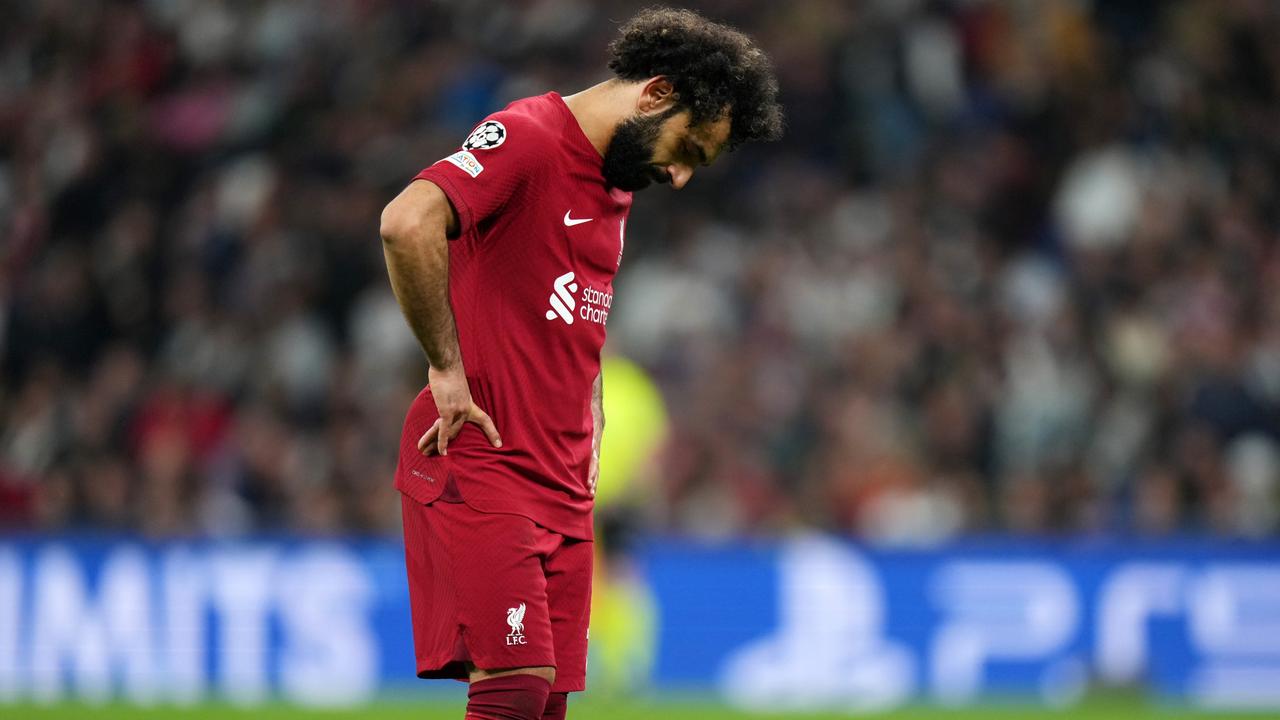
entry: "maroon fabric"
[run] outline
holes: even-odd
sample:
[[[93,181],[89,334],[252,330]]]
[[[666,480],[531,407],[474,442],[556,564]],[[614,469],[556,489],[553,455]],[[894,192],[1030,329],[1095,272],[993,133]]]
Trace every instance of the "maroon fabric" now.
[[[554,692],[549,695],[542,715],[540,720],[565,720],[566,716],[568,695],[565,693]]]
[[[554,692],[582,691],[585,685],[593,543],[571,539],[539,526],[521,515],[481,513],[463,503],[434,502],[427,507],[402,494],[405,549],[418,675],[424,678],[467,679],[467,662],[486,670],[547,666],[557,668]]]
[[[449,245],[449,286],[463,362],[474,401],[492,417],[503,439],[503,448],[492,448],[477,425],[467,424],[450,444],[448,457],[421,455],[415,444],[439,416],[428,388],[412,404],[405,422],[396,487],[424,504],[437,499],[450,472],[455,475],[463,499],[479,511],[519,514],[565,536],[592,539],[592,501],[587,485],[593,426],[590,402],[613,295],[613,279],[620,263],[631,194],[605,186],[601,159],[558,94],[548,94],[515,102],[484,121],[502,124],[501,144],[470,138],[465,149],[425,169],[415,177],[440,186],[458,214],[462,234]]]
[[[530,674],[515,674],[472,682],[469,687],[466,720],[541,720],[551,685],[544,679]]]
[[[0,467],[0,526],[21,527],[35,520],[36,495],[39,490],[48,486],[36,483],[14,474],[4,467]]]

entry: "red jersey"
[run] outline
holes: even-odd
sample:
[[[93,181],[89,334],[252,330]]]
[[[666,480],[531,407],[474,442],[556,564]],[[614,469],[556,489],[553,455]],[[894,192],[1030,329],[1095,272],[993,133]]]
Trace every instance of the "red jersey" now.
[[[612,280],[620,264],[631,193],[605,186],[601,158],[558,93],[513,102],[478,125],[458,151],[416,175],[439,186],[457,211],[461,234],[449,244],[449,288],[464,367],[474,402],[491,416],[503,439],[503,448],[492,448],[479,427],[469,422],[449,444],[448,456],[422,456],[415,443],[439,416],[428,387],[411,405],[405,425],[395,487],[422,504],[438,498],[450,474],[467,504],[480,511],[518,514],[567,537],[592,539],[592,501],[587,485],[593,428],[591,399],[613,295]]]

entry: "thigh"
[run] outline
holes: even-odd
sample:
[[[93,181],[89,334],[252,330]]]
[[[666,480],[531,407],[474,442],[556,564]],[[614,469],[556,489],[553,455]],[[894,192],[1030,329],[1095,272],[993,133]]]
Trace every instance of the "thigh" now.
[[[447,538],[441,536],[439,514],[435,508],[420,503],[406,495],[401,495],[405,556],[417,670],[420,677],[448,677],[461,679],[466,677],[465,664],[469,659],[462,641],[457,599]]]
[[[538,524],[519,515],[492,514],[473,510],[464,503],[444,503],[448,516],[449,553],[463,641],[474,665],[484,670],[501,670],[510,667],[554,666],[556,662],[547,592],[547,579],[543,573],[543,556],[538,545]]]
[[[463,642],[473,665],[485,670],[556,665],[542,552],[537,544],[539,528],[529,519],[516,515],[481,513],[462,503],[436,503],[432,506],[441,508],[441,531],[448,538],[450,567]]]
[[[552,687],[553,692],[572,692],[585,690],[588,632],[591,601],[591,591],[594,557],[592,541],[566,540],[546,560],[545,572],[556,659],[556,680]]]

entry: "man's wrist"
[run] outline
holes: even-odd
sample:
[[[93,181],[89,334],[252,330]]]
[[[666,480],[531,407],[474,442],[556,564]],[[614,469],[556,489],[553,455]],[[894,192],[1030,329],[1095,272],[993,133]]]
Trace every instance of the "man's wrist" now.
[[[460,357],[456,356],[438,361],[437,363],[428,358],[430,370],[436,373],[449,375],[454,374],[459,374],[463,372],[463,368]]]

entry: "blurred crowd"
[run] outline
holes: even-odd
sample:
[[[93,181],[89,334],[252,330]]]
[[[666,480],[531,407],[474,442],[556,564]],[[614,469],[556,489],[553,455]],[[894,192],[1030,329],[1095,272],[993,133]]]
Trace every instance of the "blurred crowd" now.
[[[1268,0],[867,0],[713,1],[690,4],[752,33],[777,62],[789,126],[782,143],[738,150],[677,194],[660,187],[636,196],[606,350],[634,359],[660,387],[671,419],[666,442],[609,511],[657,530],[722,536],[821,528],[888,543],[925,543],[971,533],[1275,535],[1280,519],[1280,6]],[[554,89],[566,94],[607,78],[605,45],[639,2],[407,0],[12,0],[0,8],[0,528],[128,530],[150,535],[395,532],[400,511],[391,482],[403,413],[425,379],[425,363],[388,288],[377,231],[378,211],[417,170],[454,150],[477,120],[513,99]]]

